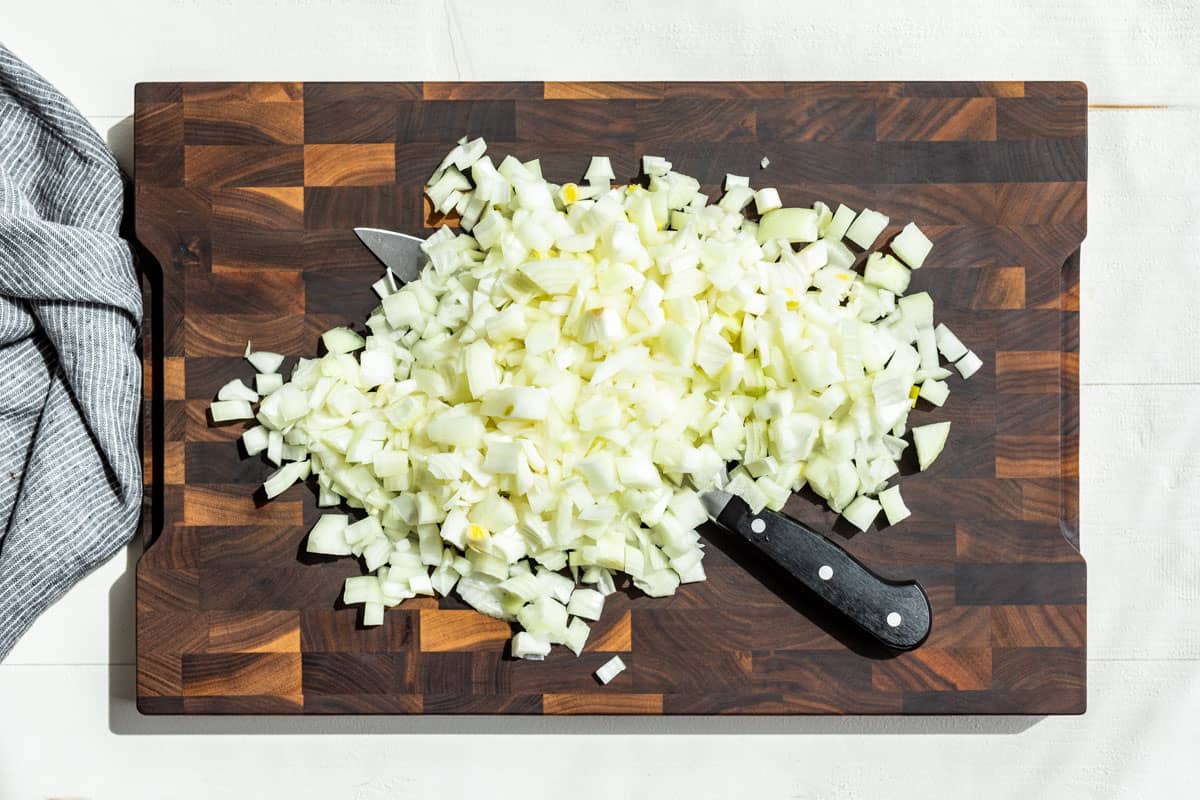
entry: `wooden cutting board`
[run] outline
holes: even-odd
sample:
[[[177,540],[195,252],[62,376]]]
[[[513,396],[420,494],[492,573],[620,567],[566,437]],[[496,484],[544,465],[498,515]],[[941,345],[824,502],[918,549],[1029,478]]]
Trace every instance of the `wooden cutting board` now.
[[[644,714],[1081,713],[1085,707],[1085,564],[1078,551],[1078,276],[1086,213],[1086,89],[1081,83],[999,83],[449,84],[140,84],[136,91],[136,228],[147,257],[146,440],[149,545],[137,568],[137,699],[144,713],[640,713]],[[360,324],[376,301],[369,288],[381,268],[350,231],[356,224],[419,232],[427,224],[421,186],[455,138],[484,135],[495,153],[539,157],[550,180],[578,179],[592,154],[609,154],[620,178],[632,178],[643,153],[664,155],[715,193],[725,172],[744,174],[799,206],[817,200],[883,210],[898,225],[914,219],[936,243],[913,288],[933,291],[937,312],[983,359],[986,366],[968,383],[957,382],[944,409],[919,408],[919,421],[954,420],[948,449],[931,470],[902,480],[913,517],[898,527],[847,537],[832,515],[804,497],[794,497],[787,511],[832,535],[858,557],[891,577],[920,579],[933,601],[933,634],[917,651],[889,658],[866,648],[716,531],[708,531],[707,582],[685,586],[671,599],[613,595],[581,658],[558,647],[544,664],[505,659],[508,626],[474,613],[455,600],[411,600],[388,612],[384,626],[365,630],[339,600],[343,579],[360,571],[352,559],[307,564],[302,539],[317,515],[312,490],[299,485],[261,508],[252,495],[270,467],[238,453],[239,425],[213,427],[205,410],[221,383],[253,373],[240,357],[246,342],[295,357],[315,354],[319,332],[337,324]],[[630,669],[604,688],[591,672],[616,653]]]

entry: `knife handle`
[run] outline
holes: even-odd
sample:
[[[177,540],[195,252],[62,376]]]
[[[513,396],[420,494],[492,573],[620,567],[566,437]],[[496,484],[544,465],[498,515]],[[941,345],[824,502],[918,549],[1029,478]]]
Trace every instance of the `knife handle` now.
[[[915,581],[893,581],[877,575],[840,547],[807,526],[778,513],[766,511],[754,514],[741,499],[733,497],[721,512],[717,520],[725,528],[740,535],[809,590],[879,643],[896,650],[910,650],[920,645],[927,637],[931,628],[931,607],[923,588]]]

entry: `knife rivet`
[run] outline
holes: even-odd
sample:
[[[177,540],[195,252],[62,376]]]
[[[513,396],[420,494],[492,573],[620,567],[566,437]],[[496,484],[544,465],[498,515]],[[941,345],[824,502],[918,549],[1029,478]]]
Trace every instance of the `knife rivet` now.
[[[902,616],[896,612],[891,612],[886,616],[886,621],[889,626],[894,628],[899,626],[902,621]]]
[[[822,565],[818,571],[818,576],[823,580],[829,581],[833,575],[833,569],[827,565]]]
[[[750,521],[750,527],[751,531],[757,534],[763,533],[766,529],[766,525],[765,521],[759,518],[756,518]]]

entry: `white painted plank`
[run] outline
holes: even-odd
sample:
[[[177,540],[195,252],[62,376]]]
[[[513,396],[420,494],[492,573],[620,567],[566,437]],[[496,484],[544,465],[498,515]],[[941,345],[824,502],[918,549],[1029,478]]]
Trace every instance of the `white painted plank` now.
[[[1200,191],[1200,157],[1196,150],[1196,131],[1200,129],[1200,108],[1095,110],[1089,114],[1089,228],[1081,256],[1081,379],[1083,383],[1172,383],[1200,381],[1200,358],[1194,354],[1200,338],[1200,316],[1195,308],[1200,299]]]
[[[57,83],[87,114],[124,115],[132,109],[132,84],[148,80],[322,80],[456,79],[478,80],[610,78],[733,79],[1066,79],[1087,81],[1098,103],[1195,103],[1200,97],[1200,53],[1189,36],[1200,24],[1200,5],[1185,3],[1112,3],[1099,8],[1089,0],[1065,0],[1052,4],[1025,1],[979,7],[950,0],[927,2],[918,9],[885,0],[853,0],[838,6],[839,25],[815,12],[780,13],[779,3],[753,0],[731,4],[697,3],[674,6],[669,13],[651,13],[644,3],[607,2],[567,5],[548,15],[539,0],[500,3],[267,0],[220,2],[139,0],[118,4],[71,0],[52,6],[22,3],[5,11],[5,42]]]
[[[589,798],[672,797],[920,798],[963,795],[975,798],[1187,797],[1192,777],[1184,767],[1194,755],[1200,695],[1194,664],[1177,662],[1101,663],[1090,667],[1091,705],[1086,716],[1025,720],[1017,718],[811,719],[713,719],[237,718],[142,718],[122,699],[110,707],[108,671],[101,667],[0,667],[0,708],[19,725],[0,725],[0,797],[76,797],[97,800],[197,800],[215,797],[360,798],[364,800],[416,796],[561,798],[564,786]],[[132,682],[132,669],[119,667],[112,683],[120,691]]]
[[[1081,396],[1081,544],[1089,569],[1089,655],[1093,658],[1200,658],[1200,538],[1197,534],[1200,504],[1200,420],[1197,416],[1197,391],[1195,386],[1082,387]]]

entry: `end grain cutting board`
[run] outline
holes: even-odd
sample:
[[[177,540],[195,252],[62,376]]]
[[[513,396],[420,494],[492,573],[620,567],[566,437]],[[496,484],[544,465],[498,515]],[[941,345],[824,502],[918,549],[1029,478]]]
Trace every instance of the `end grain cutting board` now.
[[[783,713],[1080,713],[1085,708],[1085,565],[1078,551],[1078,251],[1086,216],[1086,88],[1079,83],[454,84],[141,84],[136,91],[136,229],[147,251],[146,444],[149,545],[137,568],[137,698],[145,713]],[[235,440],[243,426],[209,426],[205,409],[220,384],[252,373],[240,357],[246,342],[295,357],[315,354],[321,330],[365,319],[380,266],[350,231],[355,224],[419,232],[426,221],[421,185],[450,145],[462,134],[486,137],[493,153],[539,156],[551,180],[578,179],[592,154],[609,154],[619,177],[632,178],[643,153],[664,155],[714,193],[727,170],[778,188],[786,203],[806,206],[816,199],[882,210],[898,225],[914,219],[936,244],[912,289],[933,291],[938,315],[984,358],[985,368],[920,421],[954,420],[948,449],[931,470],[902,480],[913,516],[900,526],[841,539],[853,554],[891,576],[919,578],[934,604],[933,632],[923,648],[889,659],[864,650],[775,584],[769,573],[712,532],[706,565],[710,579],[663,600],[613,595],[581,659],[558,647],[544,664],[503,659],[509,628],[448,600],[409,600],[370,630],[336,599],[355,561],[305,564],[302,538],[317,515],[311,490],[300,485],[260,508],[251,495],[270,469],[262,460],[241,458]],[[787,510],[821,530],[833,529],[834,516],[798,496]],[[591,672],[616,652],[630,669],[605,688]]]

